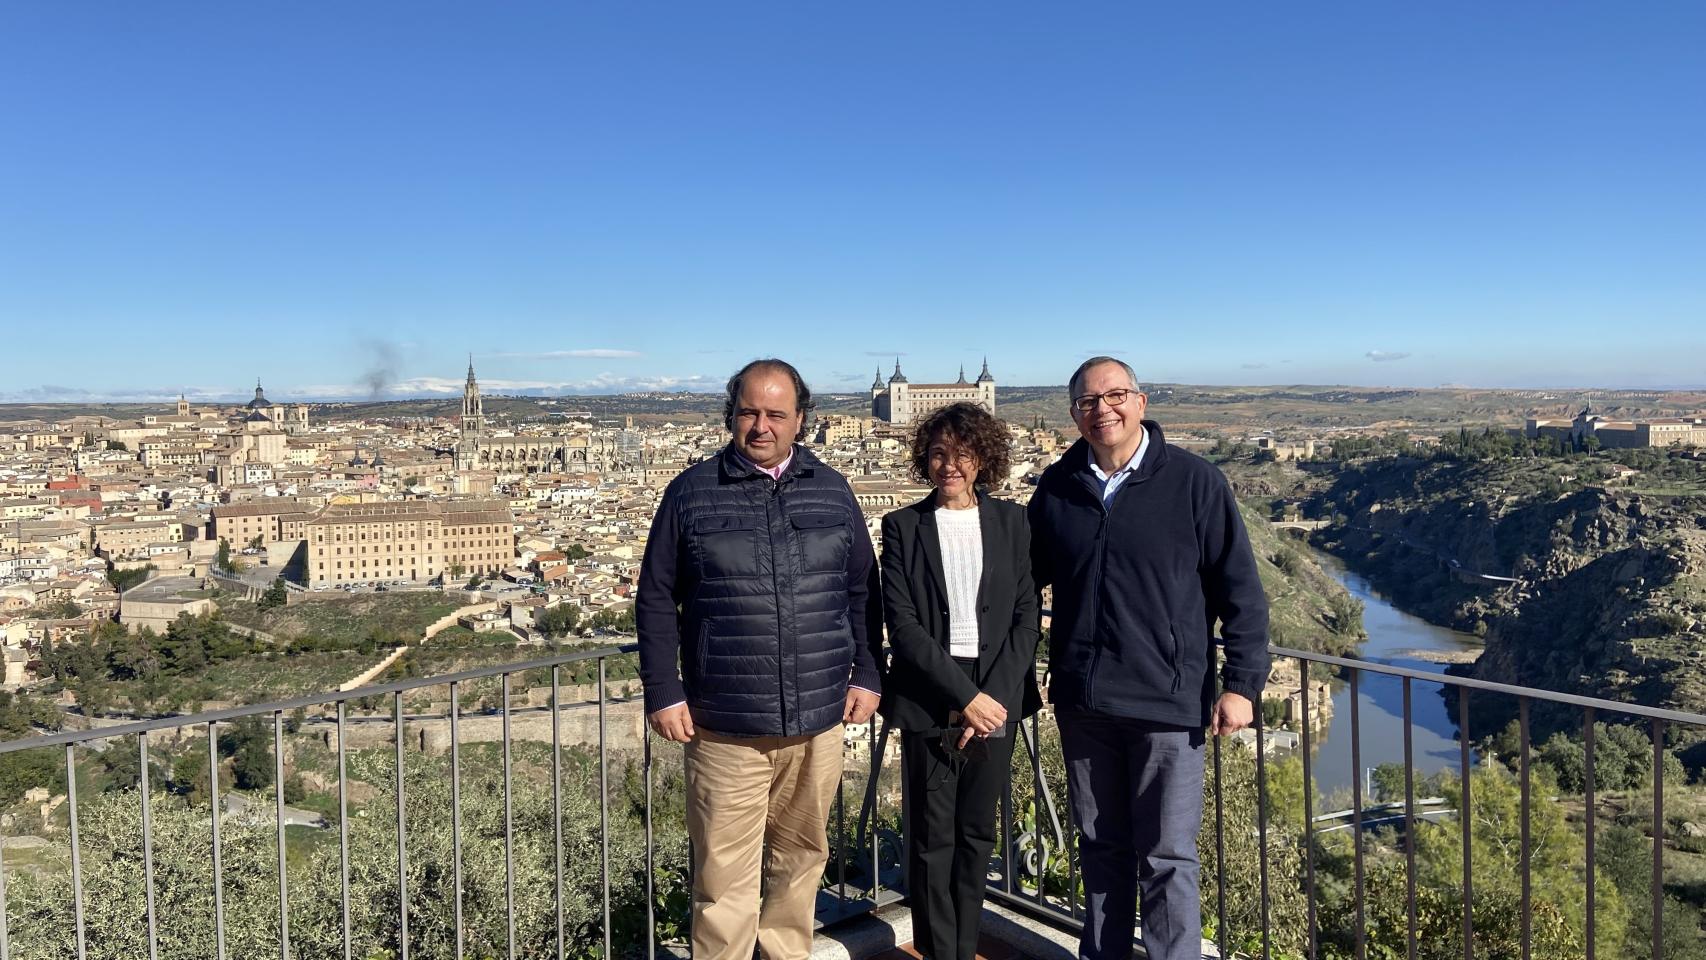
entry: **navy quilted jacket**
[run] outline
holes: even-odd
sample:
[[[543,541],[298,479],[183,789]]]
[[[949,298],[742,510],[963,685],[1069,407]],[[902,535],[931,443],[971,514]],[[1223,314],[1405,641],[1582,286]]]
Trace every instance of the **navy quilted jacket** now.
[[[732,736],[796,736],[821,732],[841,721],[849,682],[877,693],[881,688],[874,647],[881,639],[874,556],[869,534],[846,479],[796,444],[792,462],[778,481],[755,469],[729,446],[718,456],[684,470],[666,490],[651,529],[640,575],[636,608],[643,685],[648,713],[686,700],[696,725]]]

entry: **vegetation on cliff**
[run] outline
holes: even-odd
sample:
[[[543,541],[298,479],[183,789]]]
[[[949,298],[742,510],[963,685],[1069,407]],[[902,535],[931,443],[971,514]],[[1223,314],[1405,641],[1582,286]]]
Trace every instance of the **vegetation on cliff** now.
[[[1486,636],[1489,648],[1472,670],[1476,677],[1652,705],[1706,712],[1706,666],[1700,651],[1706,643],[1706,496],[1655,495],[1651,483],[1684,490],[1706,482],[1706,462],[1632,450],[1614,455],[1471,459],[1393,457],[1346,465],[1309,508],[1335,521],[1316,541],[1368,575],[1401,606],[1432,621]]]

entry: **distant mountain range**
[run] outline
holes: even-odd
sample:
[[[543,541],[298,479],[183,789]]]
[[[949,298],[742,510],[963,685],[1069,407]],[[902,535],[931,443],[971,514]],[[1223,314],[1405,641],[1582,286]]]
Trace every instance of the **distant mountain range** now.
[[[1543,389],[1412,388],[1318,385],[1234,386],[1159,384],[1147,386],[1153,417],[1178,430],[1224,431],[1246,429],[1317,433],[1361,429],[1448,430],[1464,425],[1518,425],[1525,416],[1569,416],[1590,404],[1603,415],[1621,418],[1699,415],[1706,411],[1706,391]],[[485,391],[487,415],[528,421],[577,412],[605,418],[630,414],[647,418],[720,417],[721,392],[656,391],[562,396]],[[176,396],[154,400],[51,400],[0,404],[0,422],[49,421],[80,415],[131,419],[168,410]],[[459,409],[460,397],[430,396],[375,400],[310,400],[315,420],[454,417]],[[1048,426],[1070,430],[1064,386],[998,386],[997,411],[1011,420],[1028,424],[1039,418]],[[824,413],[860,414],[868,410],[868,393],[820,393],[819,408]],[[195,406],[235,406],[239,397],[189,395]],[[284,393],[268,392],[275,401],[298,402],[301,398]]]

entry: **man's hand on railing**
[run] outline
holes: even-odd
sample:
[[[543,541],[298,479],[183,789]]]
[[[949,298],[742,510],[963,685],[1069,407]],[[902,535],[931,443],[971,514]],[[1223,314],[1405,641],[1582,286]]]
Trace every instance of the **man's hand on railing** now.
[[[855,687],[850,687],[846,696],[843,723],[861,724],[869,721],[880,704],[880,697],[873,692]]]
[[[1237,693],[1223,692],[1214,705],[1211,715],[1209,731],[1211,735],[1220,736],[1229,735],[1250,726],[1254,721],[1253,705],[1249,699]]]
[[[968,729],[984,735],[990,734],[1006,722],[1007,712],[1001,704],[985,693],[980,692],[963,709],[963,722]]]
[[[652,729],[663,738],[675,742],[686,743],[691,741],[696,733],[688,706],[684,703],[659,710],[649,715],[648,720]]]

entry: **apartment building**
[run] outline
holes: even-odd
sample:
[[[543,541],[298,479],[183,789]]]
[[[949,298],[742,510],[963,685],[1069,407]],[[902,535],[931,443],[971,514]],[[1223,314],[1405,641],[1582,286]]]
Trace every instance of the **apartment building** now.
[[[294,498],[277,497],[245,502],[216,505],[212,511],[212,538],[225,540],[236,547],[252,542],[257,535],[264,542],[301,540],[306,538],[305,525],[313,516],[313,509]]]
[[[331,505],[303,526],[308,547],[307,580],[311,584],[433,578],[442,575],[490,575],[502,571],[514,557],[514,518],[506,501],[472,500],[439,502],[415,501]]]

